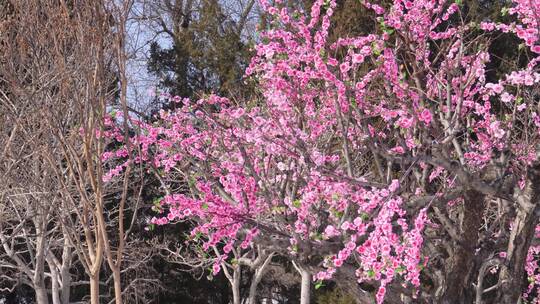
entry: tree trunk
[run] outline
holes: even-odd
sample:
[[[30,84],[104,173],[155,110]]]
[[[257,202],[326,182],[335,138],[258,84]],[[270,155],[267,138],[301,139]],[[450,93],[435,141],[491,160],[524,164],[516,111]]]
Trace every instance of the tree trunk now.
[[[233,279],[231,283],[232,290],[233,296],[233,304],[241,304],[240,285],[240,281],[241,277],[240,276],[240,267],[239,267],[233,271]]]
[[[60,295],[59,291],[60,291],[58,282],[56,280],[52,280],[51,292],[52,294],[52,303],[55,304],[62,304]]]
[[[301,293],[300,304],[310,304],[311,283],[312,277],[311,278],[311,273],[306,269],[302,268],[301,271]]]
[[[47,256],[46,260],[50,270],[51,276],[50,281],[51,279],[51,287],[52,303],[55,304],[62,304],[61,300],[60,299],[59,276],[58,270],[51,255],[53,253],[49,253]]]
[[[463,220],[460,231],[461,243],[456,243],[455,249],[452,255],[448,258],[446,268],[446,276],[444,284],[446,288],[440,296],[440,303],[447,304],[452,304],[456,303],[465,304],[473,304],[475,297],[473,283],[476,277],[474,274],[478,268],[475,262],[475,250],[478,244],[479,236],[479,230],[482,224],[482,219],[485,206],[485,197],[481,194],[475,191],[469,190],[464,195],[465,200],[463,208]]]
[[[254,278],[251,283],[250,286],[248,299],[247,304],[256,304],[257,298],[257,293],[256,295],[258,282],[257,283],[255,278]]]
[[[45,284],[44,272],[45,270],[45,235],[43,229],[42,230],[43,222],[39,219],[43,220],[42,215],[40,215],[39,218],[34,221],[36,229],[37,241],[36,239],[35,260],[35,267],[33,279],[33,284],[35,289],[36,303],[39,304],[48,304],[48,297],[47,290]]]
[[[253,263],[257,265],[251,267],[254,272],[250,286],[248,299],[247,304],[257,304],[257,288],[267,268],[273,257],[274,253],[267,255],[259,251],[260,256],[256,259],[261,260],[264,258],[264,262],[262,264],[258,263]]]
[[[99,291],[99,271],[94,274],[89,276],[90,282],[90,299],[91,297],[90,303],[93,304],[99,304],[99,296],[100,292]]]
[[[517,303],[523,290],[523,281],[525,272],[524,267],[530,245],[535,233],[536,224],[538,223],[540,211],[540,164],[537,163],[529,169],[527,176],[527,183],[525,189],[517,195],[517,200],[519,208],[513,226],[510,236],[506,256],[507,266],[502,268],[499,277],[500,288],[498,290],[497,299],[497,303],[506,304],[513,304]]]
[[[36,303],[39,304],[48,304],[48,298],[47,291],[45,287],[46,286],[35,286],[35,291]]]
[[[62,256],[62,265],[60,270],[61,284],[61,292],[60,290],[61,302],[63,304],[70,302],[71,276],[69,271],[71,267],[72,255],[72,249],[69,243],[69,236],[66,234],[64,234],[64,246]]]
[[[115,296],[115,303],[118,304],[123,304],[122,299],[122,295],[121,276],[120,269],[116,267],[117,268],[112,269],[113,273],[114,288]]]
[[[337,286],[346,293],[350,295],[354,298],[355,304],[371,304],[375,303],[375,299],[372,294],[361,289],[357,281],[356,268],[352,265],[346,264],[341,267],[337,269],[335,276]],[[393,295],[390,289],[384,300],[388,300]],[[388,301],[389,303],[393,303],[392,301]],[[399,301],[395,303],[400,303]]]

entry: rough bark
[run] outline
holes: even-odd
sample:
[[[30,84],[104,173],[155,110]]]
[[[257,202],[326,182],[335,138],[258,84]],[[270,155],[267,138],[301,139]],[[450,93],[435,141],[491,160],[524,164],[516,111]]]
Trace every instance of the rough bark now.
[[[36,286],[35,289],[36,304],[47,304],[48,302],[47,290],[46,290],[45,286]]]
[[[355,300],[356,304],[373,304],[375,300],[373,296],[369,292],[362,290],[357,282],[357,277],[355,273],[356,269],[355,267],[349,265],[345,265],[338,269],[335,277],[335,281],[338,287],[348,294],[352,296]]]
[[[525,269],[524,268],[527,255],[532,240],[535,234],[535,227],[539,220],[540,208],[540,163],[537,163],[527,171],[527,181],[525,189],[517,192],[518,212],[511,232],[506,255],[506,267],[502,267],[499,277],[499,282],[500,286],[497,295],[497,303],[506,304],[513,304],[518,303],[519,298],[523,290]]]
[[[477,268],[475,261],[475,250],[478,244],[479,236],[479,230],[482,224],[482,218],[485,207],[485,197],[481,194],[472,190],[468,190],[464,196],[465,200],[463,210],[463,220],[460,231],[461,242],[455,242],[455,250],[447,260],[446,268],[445,289],[439,298],[440,303],[446,304],[463,303],[473,303],[475,298],[473,283],[476,277],[474,273]]]

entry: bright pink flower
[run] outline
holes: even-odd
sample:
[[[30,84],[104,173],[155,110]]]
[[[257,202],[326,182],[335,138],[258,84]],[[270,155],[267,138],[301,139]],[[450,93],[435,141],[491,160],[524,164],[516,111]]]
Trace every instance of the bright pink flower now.
[[[432,115],[430,111],[428,109],[424,109],[420,114],[419,120],[423,122],[427,125],[429,125],[430,124],[432,119]]]
[[[345,74],[350,70],[350,66],[348,62],[345,62],[340,65],[340,71],[343,73],[341,74]]]

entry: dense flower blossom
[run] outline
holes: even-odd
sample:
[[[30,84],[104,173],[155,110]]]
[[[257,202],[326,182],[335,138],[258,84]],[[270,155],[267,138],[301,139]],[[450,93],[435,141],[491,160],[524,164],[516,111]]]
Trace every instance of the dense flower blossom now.
[[[179,104],[176,111],[160,113],[159,124],[132,121],[142,132],[131,139],[133,147],[141,148],[135,162],[149,164],[167,174],[176,168],[182,172],[189,191],[167,194],[159,204],[167,211],[151,220],[158,225],[189,219],[197,223],[191,234],[193,241],[201,242],[204,249],[217,248],[212,271],[215,275],[237,242],[245,249],[255,243],[283,238],[290,245],[283,254],[295,259],[303,248],[321,248],[336,240],[339,246],[323,253],[324,265],[314,276],[314,280],[329,280],[346,264],[355,264],[358,282],[378,281],[376,301],[382,303],[389,286],[398,279],[402,284],[420,288],[421,268],[429,266],[429,258],[423,255],[424,230],[435,225],[428,212],[433,201],[448,197],[449,208],[464,202],[462,198],[452,197],[452,191],[462,180],[463,171],[478,172],[494,161],[494,156],[508,150],[517,156],[509,161],[512,174],[522,176],[534,159],[534,143],[540,132],[540,119],[519,96],[519,86],[532,86],[540,81],[534,60],[526,69],[512,72],[496,82],[486,83],[486,64],[490,61],[489,54],[479,49],[464,49],[464,32],[471,29],[468,25],[452,27],[446,22],[459,10],[459,5],[441,0],[395,1],[388,7],[365,1],[365,6],[373,10],[385,28],[377,34],[328,41],[330,18],[337,2],[317,0],[305,16],[262,0],[261,7],[281,24],[262,33],[262,40],[246,73],[259,81],[263,98],[252,106],[236,106],[227,99],[212,95],[197,101],[167,96]],[[510,11],[519,21],[510,25],[485,22],[480,25],[481,30],[512,32],[534,52],[538,52],[538,5],[516,0]],[[372,154],[404,167],[397,179],[391,165],[377,180],[351,162]],[[540,283],[536,257],[539,250],[532,247],[525,270],[533,280],[526,296]],[[512,115],[521,117],[525,122],[521,128],[533,128],[534,137],[524,143],[515,137]],[[411,63],[404,63],[402,49],[394,48],[391,36],[402,38]],[[432,56],[433,45],[441,40],[449,41],[443,57]],[[126,158],[128,150],[124,149],[102,155],[102,161]],[[107,182],[122,173],[125,163],[114,166],[102,179]],[[110,119],[105,123],[112,128],[105,136],[119,141],[123,139]],[[408,208],[409,202],[430,196],[428,203],[420,208]],[[418,176],[420,183],[405,182],[411,171]],[[345,55],[337,58],[335,50],[346,50]],[[436,159],[440,153],[454,162]],[[461,165],[464,170],[457,171],[453,162]],[[435,191],[426,185],[438,186]]]

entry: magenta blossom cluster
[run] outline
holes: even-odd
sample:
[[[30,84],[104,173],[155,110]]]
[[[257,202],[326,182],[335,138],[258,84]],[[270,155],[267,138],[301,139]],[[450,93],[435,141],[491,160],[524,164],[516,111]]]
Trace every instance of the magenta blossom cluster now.
[[[168,194],[159,202],[161,213],[150,221],[158,225],[187,220],[195,224],[191,234],[192,242],[201,242],[205,251],[216,252],[213,273],[219,272],[223,260],[229,259],[232,247],[268,246],[292,260],[301,262],[304,254],[315,251],[324,262],[314,274],[314,280],[329,280],[343,267],[354,265],[358,282],[378,281],[377,302],[382,303],[388,287],[396,281],[420,289],[421,270],[429,265],[429,258],[423,255],[425,229],[439,227],[430,218],[429,210],[434,201],[446,201],[450,207],[463,203],[462,198],[453,196],[455,188],[471,186],[464,172],[478,172],[495,161],[493,156],[508,150],[516,156],[508,162],[511,173],[524,178],[525,170],[536,158],[535,147],[540,128],[540,116],[519,96],[520,88],[532,86],[540,82],[534,59],[525,70],[514,71],[495,83],[486,82],[486,64],[492,59],[483,48],[466,47],[466,33],[473,28],[469,25],[453,25],[447,21],[459,12],[459,5],[442,0],[396,0],[388,8],[368,1],[364,3],[377,17],[382,29],[369,35],[328,40],[332,15],[337,3],[333,0],[316,0],[309,13],[293,11],[277,1],[275,6],[262,0],[260,4],[276,26],[260,34],[262,39],[245,74],[258,82],[262,98],[239,106],[227,99],[213,95],[196,101],[175,97],[168,99],[177,104],[177,111],[161,111],[156,123],[130,120],[140,131],[129,141],[135,156],[133,162],[146,164],[161,177],[171,176],[185,185],[184,191]],[[482,23],[481,30],[514,32],[534,52],[538,51],[537,1],[516,1],[510,11],[519,20],[512,24]],[[537,282],[537,249],[533,248],[525,270]],[[102,160],[109,162],[125,159],[128,151],[124,148],[104,153]],[[126,164],[121,161],[103,177],[107,182],[121,174]],[[526,142],[514,133],[518,120],[521,127],[530,131]],[[106,136],[122,142],[121,134],[107,121],[111,130]],[[383,173],[381,161],[402,165],[398,172],[390,165]],[[419,174],[421,182],[410,182],[412,174]],[[441,45],[441,54],[432,54],[435,45]],[[417,201],[425,202],[419,207],[413,204]]]

